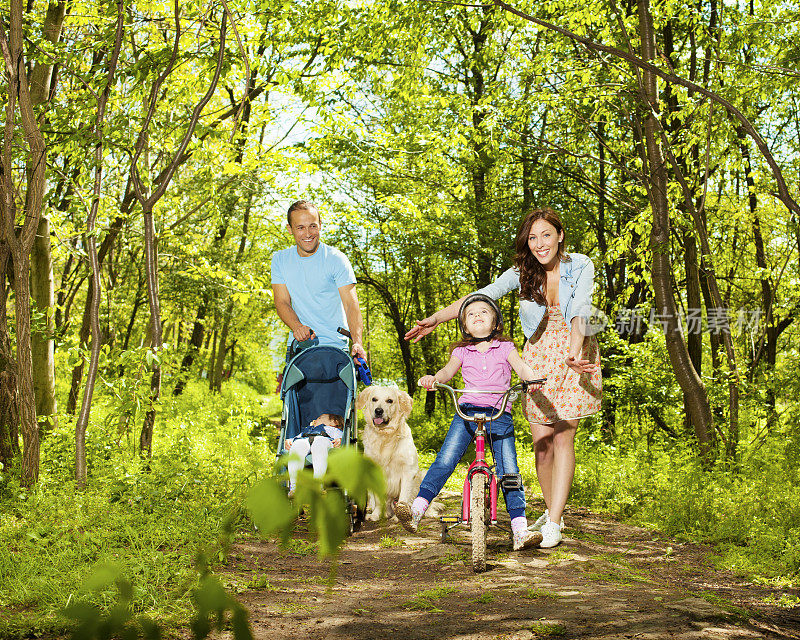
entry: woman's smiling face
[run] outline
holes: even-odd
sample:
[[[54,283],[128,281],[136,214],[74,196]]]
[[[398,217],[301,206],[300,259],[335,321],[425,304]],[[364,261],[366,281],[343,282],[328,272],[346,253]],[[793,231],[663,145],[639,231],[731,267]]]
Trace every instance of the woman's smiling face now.
[[[558,258],[558,248],[559,244],[564,238],[563,231],[559,233],[555,226],[543,219],[538,219],[531,225],[528,238],[528,245],[532,253],[541,264],[546,267],[553,265]]]

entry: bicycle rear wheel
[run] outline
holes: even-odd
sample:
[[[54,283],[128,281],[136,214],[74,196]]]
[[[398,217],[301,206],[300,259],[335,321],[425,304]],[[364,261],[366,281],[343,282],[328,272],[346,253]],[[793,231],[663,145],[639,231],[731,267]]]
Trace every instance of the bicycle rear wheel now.
[[[475,473],[470,480],[470,519],[472,550],[472,566],[474,572],[483,572],[486,568],[486,537],[485,514],[485,497],[486,493],[485,478],[483,474]]]

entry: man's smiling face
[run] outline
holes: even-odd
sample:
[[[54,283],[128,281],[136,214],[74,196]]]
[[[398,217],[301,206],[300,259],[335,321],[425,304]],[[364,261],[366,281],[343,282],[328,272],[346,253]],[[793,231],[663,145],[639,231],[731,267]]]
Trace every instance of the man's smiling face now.
[[[316,209],[299,209],[291,212],[291,224],[286,226],[293,235],[300,256],[306,257],[314,254],[319,245],[321,225],[319,214]]]

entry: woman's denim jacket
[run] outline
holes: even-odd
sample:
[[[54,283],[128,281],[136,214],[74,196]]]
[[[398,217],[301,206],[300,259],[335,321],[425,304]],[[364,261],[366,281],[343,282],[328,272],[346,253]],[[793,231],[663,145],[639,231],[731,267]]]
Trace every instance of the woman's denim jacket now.
[[[582,254],[572,253],[567,256],[571,259],[560,264],[559,305],[569,328],[574,317],[582,317],[589,320],[592,309],[591,301],[594,283],[594,266],[590,259]],[[531,300],[519,300],[519,314],[524,335],[528,338],[536,331],[545,313],[545,307]],[[477,291],[490,297],[496,299],[520,286],[519,273],[512,267],[499,276],[493,283]]]

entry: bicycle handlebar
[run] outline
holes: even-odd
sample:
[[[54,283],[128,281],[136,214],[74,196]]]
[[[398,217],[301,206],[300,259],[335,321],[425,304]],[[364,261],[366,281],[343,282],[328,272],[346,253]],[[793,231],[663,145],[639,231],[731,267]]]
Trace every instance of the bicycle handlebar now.
[[[521,390],[527,393],[528,386],[534,384],[542,384],[546,382],[546,378],[521,382],[504,391],[494,390],[468,389],[455,389],[445,384],[436,382],[433,389],[441,389],[446,391],[452,399],[457,413],[462,419],[469,421],[475,421],[474,416],[467,415],[462,412],[456,397],[456,393],[481,393],[502,394],[501,403],[495,414],[486,418],[486,421],[493,421],[499,418],[503,414],[509,398],[512,393]]]

